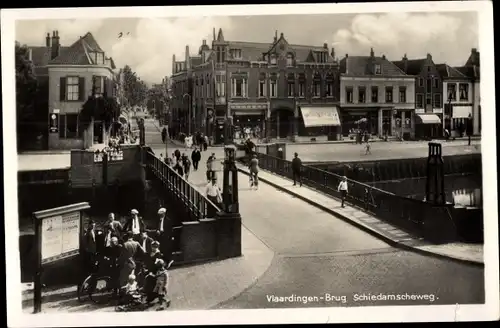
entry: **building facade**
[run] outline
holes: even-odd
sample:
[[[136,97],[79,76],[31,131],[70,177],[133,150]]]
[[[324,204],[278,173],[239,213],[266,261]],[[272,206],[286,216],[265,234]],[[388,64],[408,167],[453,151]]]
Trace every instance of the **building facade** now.
[[[415,117],[416,121],[415,128],[415,133],[417,137],[441,137],[443,134],[443,95],[443,79],[434,62],[431,55],[427,54],[426,58],[409,60],[405,54],[401,61],[394,61],[394,64],[400,68],[405,73],[409,75],[415,76]]]
[[[458,70],[446,64],[439,64],[437,67],[443,81],[443,88],[446,92],[444,118],[442,127],[449,130],[453,137],[465,131],[466,123],[469,118],[472,118],[474,97],[473,92],[473,81]]]
[[[92,94],[101,95],[106,94],[111,97],[116,97],[119,93],[119,75],[112,59],[105,56],[105,52],[99,46],[90,32],[68,47],[60,46],[58,31],[54,31],[52,37],[47,34],[45,47],[31,47],[38,58],[33,60],[40,79],[45,79],[47,86],[47,94],[42,95],[47,97],[48,149],[82,149],[91,147],[93,143],[106,143],[107,133],[102,122],[96,122],[84,131],[80,126],[79,115],[83,105]]]
[[[319,47],[290,44],[283,34],[275,33],[273,41],[268,43],[240,42],[225,40],[222,30],[216,35],[214,30],[211,48],[204,39],[196,57],[190,56],[187,48],[184,62],[173,61],[174,68],[172,79],[173,96],[176,100],[172,107],[183,108],[183,112],[190,112],[196,129],[214,137],[215,142],[222,142],[224,133],[223,124],[225,118],[229,118],[235,127],[236,137],[241,136],[242,131],[251,130],[254,138],[264,137],[280,139],[289,138],[294,140],[307,139],[336,139],[340,133],[340,121],[338,112],[339,94],[339,75],[338,66],[333,49],[329,50],[327,44]],[[184,116],[173,109],[173,116],[178,119]],[[188,89],[190,81],[193,89]]]
[[[406,74],[384,56],[379,57],[374,55],[372,48],[369,56],[351,56],[347,54],[340,62],[340,99],[342,130],[342,135],[347,136],[354,130],[360,129],[365,130],[371,134],[381,136],[405,136],[410,139],[414,135],[415,86],[415,77]]]
[[[459,67],[455,67],[455,69],[459,70],[462,74],[469,78],[473,85],[472,89],[472,103],[473,107],[472,111],[472,115],[473,135],[481,135],[481,108],[480,85],[480,52],[476,48],[472,48],[471,53],[469,57],[464,66]]]

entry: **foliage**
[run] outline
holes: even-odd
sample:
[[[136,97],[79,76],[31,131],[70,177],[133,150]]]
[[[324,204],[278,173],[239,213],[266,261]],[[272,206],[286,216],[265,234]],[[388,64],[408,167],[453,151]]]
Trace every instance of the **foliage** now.
[[[105,122],[106,128],[109,128],[114,121],[117,121],[120,114],[120,107],[115,98],[106,95],[102,97],[90,96],[84,104],[83,104],[81,113],[80,114],[80,123],[82,128],[85,129],[88,127],[93,117],[97,121],[101,121]]]
[[[124,95],[129,106],[143,106],[146,100],[147,96],[147,87],[145,83],[137,76],[136,72],[132,71],[130,66],[126,65],[122,70],[124,85],[123,84]]]
[[[152,110],[156,118],[160,118],[163,113],[164,106],[168,106],[170,98],[167,90],[166,86],[160,85],[156,85],[147,90],[148,108],[152,108]]]

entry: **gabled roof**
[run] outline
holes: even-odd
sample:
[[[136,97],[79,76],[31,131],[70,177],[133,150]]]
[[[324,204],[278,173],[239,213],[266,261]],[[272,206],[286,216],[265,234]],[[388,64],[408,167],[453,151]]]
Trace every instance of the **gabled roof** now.
[[[202,60],[201,56],[192,56],[191,58],[190,56],[191,66],[193,67],[197,66],[201,64],[202,64]]]
[[[383,57],[371,56],[348,56],[341,59],[340,64],[340,69],[341,73],[351,76],[379,76],[373,73],[373,65],[381,65],[381,72],[380,76],[408,76],[400,68],[393,63]]]
[[[408,60],[393,61],[394,64],[400,69],[404,72],[409,75],[419,75],[421,72],[422,68],[425,63],[426,59],[416,59],[410,60],[406,59]]]
[[[470,66],[454,67],[454,68],[467,77],[474,80],[479,80],[480,78],[480,70],[478,66],[472,65],[474,66]]]
[[[42,46],[30,46],[29,49],[31,49],[32,53],[32,61],[34,66],[37,67],[46,66],[50,60],[51,54],[51,49],[50,47]],[[61,52],[70,47],[61,47]]]
[[[451,78],[467,78],[467,76],[463,74],[458,70],[446,64],[436,64],[435,66],[442,79]]]
[[[97,43],[95,39],[89,31],[87,34],[79,39],[69,47],[61,50],[60,55],[49,62],[49,64],[54,65],[60,64],[73,65],[89,65],[94,64],[93,60],[89,56],[89,52],[104,52]]]

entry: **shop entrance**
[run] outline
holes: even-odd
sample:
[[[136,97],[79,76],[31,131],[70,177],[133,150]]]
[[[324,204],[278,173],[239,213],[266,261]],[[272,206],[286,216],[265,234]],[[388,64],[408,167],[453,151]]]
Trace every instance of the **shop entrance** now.
[[[264,137],[263,135],[264,129],[265,117],[263,113],[247,114],[241,114],[237,113],[233,113],[234,135],[233,137],[238,140],[250,138],[255,139],[259,139]]]
[[[279,108],[273,111],[272,111],[270,119],[271,123],[271,137],[276,138],[286,138],[293,135],[294,110],[287,108]]]

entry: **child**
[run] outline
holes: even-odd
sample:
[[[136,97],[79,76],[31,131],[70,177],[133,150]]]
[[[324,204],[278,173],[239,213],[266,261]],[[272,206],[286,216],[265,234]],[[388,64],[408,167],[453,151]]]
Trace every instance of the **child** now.
[[[366,141],[365,147],[366,151],[365,150],[365,155],[370,154],[371,154],[370,147],[371,149],[371,146],[369,142],[370,141]]]
[[[139,293],[135,275],[131,274],[128,278],[128,282],[123,288],[123,296],[124,296],[123,300],[123,304],[128,304],[132,303],[135,299],[140,298],[140,294]]]
[[[159,258],[156,262],[156,267],[157,271],[155,275],[156,283],[152,291],[147,298],[147,302],[150,303],[157,298],[159,302],[160,306],[157,310],[163,310],[170,305],[170,301],[167,297],[168,283],[168,278],[169,278],[167,269],[164,261]],[[172,261],[168,264],[168,268],[171,265]]]

